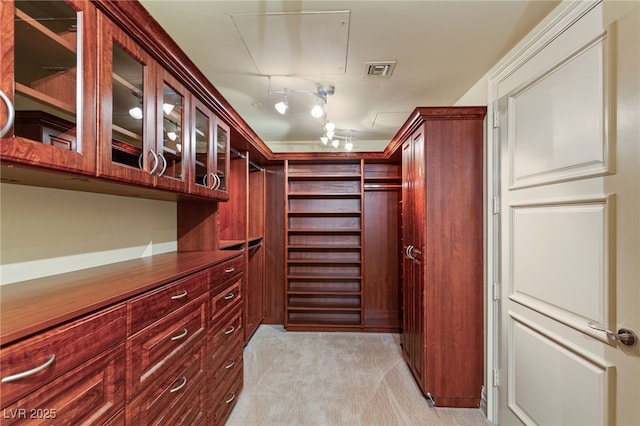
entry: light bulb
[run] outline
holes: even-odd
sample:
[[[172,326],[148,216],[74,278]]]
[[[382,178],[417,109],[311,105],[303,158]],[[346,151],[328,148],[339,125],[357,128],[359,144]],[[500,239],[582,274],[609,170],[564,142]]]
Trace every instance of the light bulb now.
[[[278,112],[279,113],[283,115],[285,114],[288,108],[288,104],[283,101],[282,101],[275,104],[275,108]]]
[[[351,151],[353,148],[353,144],[351,142],[347,142],[345,145],[345,149],[348,151]]]
[[[172,104],[167,103],[163,103],[163,110],[166,115],[170,115],[174,108],[174,105]]]
[[[325,130],[326,128],[327,132],[333,132],[335,129],[335,124],[332,122],[327,122],[325,125]]]
[[[177,139],[177,135],[175,131],[169,131],[171,132],[167,132],[167,136],[171,141],[175,141]]]
[[[143,112],[141,108],[137,106],[132,108],[129,111],[130,116],[135,119],[139,120],[143,118]]]
[[[315,105],[311,111],[311,115],[316,118],[318,118],[322,117],[324,113],[323,108],[319,105]]]
[[[333,139],[331,143],[332,147],[337,148],[339,144],[339,140],[337,139]]]
[[[320,138],[322,143],[324,144],[322,145],[327,145],[327,144],[329,140],[330,139],[326,136],[323,136]]]
[[[334,135],[335,134],[333,130],[328,130],[326,133],[327,137],[330,139],[332,139]]]

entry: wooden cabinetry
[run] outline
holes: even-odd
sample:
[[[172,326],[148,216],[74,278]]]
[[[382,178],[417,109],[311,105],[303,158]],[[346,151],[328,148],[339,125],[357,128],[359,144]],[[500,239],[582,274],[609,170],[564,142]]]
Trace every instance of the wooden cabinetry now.
[[[204,198],[224,201],[228,198],[231,125],[242,126],[241,135],[258,140],[188,59],[158,26],[149,24],[149,16],[137,2],[93,2],[81,0],[58,0],[45,2],[8,0],[0,3],[0,15],[3,31],[0,47],[3,60],[0,66],[0,89],[9,108],[0,107],[0,120],[5,130],[0,147],[1,159],[14,165],[34,167],[10,169],[10,179],[17,182],[44,186],[175,200],[179,197]],[[66,172],[49,180],[41,171]],[[81,185],[74,177],[78,173],[99,179],[85,179]],[[145,189],[137,192],[122,184],[132,184]],[[9,122],[10,110],[15,110],[13,126]]]
[[[362,230],[363,166],[362,161],[342,163],[318,163],[285,161],[285,217],[285,326],[289,329],[338,329],[359,328],[362,324]]]
[[[244,341],[247,342],[261,323],[264,317],[264,295],[265,289],[264,278],[264,265],[265,206],[265,170],[250,160],[248,152],[240,152],[232,148],[232,155],[229,174],[231,180],[229,186],[230,195],[228,202],[220,206],[220,248],[241,248],[245,249],[245,255],[244,302]]]
[[[363,218],[363,235],[364,247],[363,262],[364,266],[363,283],[363,320],[365,329],[373,331],[386,331],[399,332],[401,324],[400,302],[401,298],[401,279],[400,275],[401,255],[400,217],[401,209],[401,166],[396,164],[372,163],[365,161],[364,167]]]
[[[96,96],[94,87],[96,83],[96,45],[95,41],[96,15],[95,7],[88,1],[76,0],[45,2],[24,2],[2,1],[0,5],[1,40],[0,89],[6,96],[15,110],[15,125],[2,140],[0,151],[3,160],[9,160],[44,168],[94,175],[96,168]],[[0,110],[0,121],[3,127],[7,121],[7,111],[3,106]]]
[[[483,129],[484,107],[425,108],[417,108],[398,134],[402,140],[403,178],[402,208],[403,264],[403,354],[422,391],[438,406],[478,407],[483,381],[483,176]]]
[[[242,301],[241,282],[245,270],[242,253],[218,251],[163,255],[4,286],[0,309],[2,329],[0,374],[2,378],[1,403],[7,423],[38,419],[63,424],[99,423],[104,424],[201,424],[209,418],[223,424],[242,386]],[[31,302],[35,294],[48,296]],[[229,401],[228,392],[233,392],[234,397]]]

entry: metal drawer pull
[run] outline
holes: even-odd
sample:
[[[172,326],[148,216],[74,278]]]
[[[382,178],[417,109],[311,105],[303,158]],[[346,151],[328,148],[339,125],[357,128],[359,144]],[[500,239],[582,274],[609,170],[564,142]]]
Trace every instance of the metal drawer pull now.
[[[235,271],[235,268],[233,267],[229,268],[228,268],[223,271],[226,273],[230,273]]]
[[[235,294],[234,293],[230,293],[224,296],[224,300],[229,300],[234,298],[235,296]]]
[[[171,340],[174,341],[179,340],[185,337],[188,333],[188,329],[186,328],[184,328],[183,333],[179,335],[172,337]]]
[[[187,296],[188,292],[186,290],[182,293],[174,296],[171,296],[172,301],[173,300],[176,300],[181,299]]]
[[[226,335],[228,335],[234,332],[236,327],[232,326],[223,333]]]
[[[0,131],[0,137],[4,137],[6,135],[13,125],[15,117],[15,109],[13,105],[8,97],[4,92],[0,90],[0,97],[6,105],[8,114],[6,123],[4,127]]]
[[[235,363],[235,360],[230,360],[230,361],[225,367],[225,369],[228,369],[233,367]]]
[[[226,404],[228,404],[232,402],[235,398],[236,397],[235,392],[231,392],[231,398],[225,401]]]
[[[187,379],[184,375],[182,378],[183,382],[178,386],[174,388],[170,389],[170,393],[173,393],[178,391],[183,388],[186,384],[187,383]]]
[[[40,372],[52,365],[56,357],[53,353],[46,362],[41,365],[30,370],[19,373],[9,376],[2,378],[1,382],[6,383],[14,381],[25,378]]]

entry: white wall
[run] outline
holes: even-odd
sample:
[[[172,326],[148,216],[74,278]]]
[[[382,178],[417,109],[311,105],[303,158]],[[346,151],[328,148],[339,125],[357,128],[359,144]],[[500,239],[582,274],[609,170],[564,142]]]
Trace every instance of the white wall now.
[[[7,184],[0,184],[0,285],[147,256],[176,250],[176,220],[177,212],[176,203],[108,195]]]

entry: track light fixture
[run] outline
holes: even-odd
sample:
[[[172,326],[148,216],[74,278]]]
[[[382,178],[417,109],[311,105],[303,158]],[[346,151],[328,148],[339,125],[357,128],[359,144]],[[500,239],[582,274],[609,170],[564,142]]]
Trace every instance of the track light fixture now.
[[[287,89],[289,88],[279,89],[271,89],[271,76],[268,76],[269,84],[268,94],[283,94],[283,100],[274,105],[275,109],[281,114],[285,115],[288,109],[287,94],[289,93],[311,95],[316,96],[319,101],[313,108],[311,111],[311,115],[316,118],[319,118],[326,115],[326,110],[327,98],[335,93],[335,86],[328,84],[323,84],[318,86],[316,92],[305,90]]]

